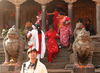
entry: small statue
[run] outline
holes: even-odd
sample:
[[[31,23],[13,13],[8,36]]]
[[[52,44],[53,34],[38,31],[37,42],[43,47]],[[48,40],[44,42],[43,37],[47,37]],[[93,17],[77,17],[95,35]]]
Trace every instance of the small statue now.
[[[8,65],[6,64],[11,65],[9,64],[21,65],[23,58],[23,53],[25,46],[25,45],[20,36],[19,35],[18,31],[15,27],[14,25],[13,27],[9,29],[7,35],[4,39],[3,41],[3,45],[5,56],[5,63],[4,61],[3,65]]]
[[[6,29],[2,29],[2,31],[1,36],[4,37],[5,37],[5,36],[7,32],[7,30]]]
[[[93,49],[93,44],[91,43],[90,34],[89,32],[88,32],[83,28],[79,33],[75,40],[73,44],[73,48],[74,58],[74,62],[75,66],[82,66],[80,65],[89,67],[93,66],[92,63]]]

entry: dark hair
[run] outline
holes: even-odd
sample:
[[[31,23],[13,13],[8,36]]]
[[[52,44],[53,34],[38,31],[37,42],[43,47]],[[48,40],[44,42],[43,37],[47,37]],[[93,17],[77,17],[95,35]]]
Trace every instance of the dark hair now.
[[[29,22],[33,24],[32,20],[28,20],[27,22]]]
[[[51,25],[50,24],[49,29],[52,28],[54,29],[53,25]]]
[[[40,28],[40,24],[35,24],[36,28],[39,29]]]
[[[58,13],[61,15],[65,15],[65,13],[63,12]]]
[[[36,27],[38,31],[38,34],[42,33],[41,32],[40,24],[36,24]]]
[[[37,53],[37,51],[34,47],[34,49],[32,49],[26,53],[28,54],[34,51],[35,52]]]
[[[89,21],[91,24],[91,20],[89,19],[86,20]]]
[[[82,18],[80,18],[76,21],[79,22],[83,23],[81,22],[83,22]]]
[[[60,8],[56,8],[53,10],[60,12],[61,11]]]

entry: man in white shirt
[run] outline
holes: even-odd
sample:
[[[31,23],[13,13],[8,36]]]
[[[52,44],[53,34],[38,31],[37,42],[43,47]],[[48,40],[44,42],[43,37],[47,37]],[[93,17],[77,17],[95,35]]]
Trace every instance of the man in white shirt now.
[[[34,48],[30,48],[30,50],[29,48],[27,52],[29,59],[29,61],[23,63],[22,65],[21,72],[19,73],[48,73],[46,68],[44,64],[39,61],[36,57],[37,57],[37,50]]]

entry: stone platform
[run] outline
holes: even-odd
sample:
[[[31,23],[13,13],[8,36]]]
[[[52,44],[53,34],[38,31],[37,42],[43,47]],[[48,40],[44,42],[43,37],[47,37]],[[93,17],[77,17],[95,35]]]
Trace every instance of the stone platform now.
[[[0,73],[20,73],[20,67],[18,67],[11,65],[0,65]]]
[[[73,73],[95,73],[95,68],[93,67],[81,66],[79,67],[75,66],[73,70]]]

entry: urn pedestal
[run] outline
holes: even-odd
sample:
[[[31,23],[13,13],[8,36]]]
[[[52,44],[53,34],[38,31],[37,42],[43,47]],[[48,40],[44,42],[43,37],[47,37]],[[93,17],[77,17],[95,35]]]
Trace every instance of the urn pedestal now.
[[[79,67],[75,66],[73,72],[74,73],[95,73],[95,68],[93,67],[81,66]]]
[[[20,67],[19,67],[12,65],[0,65],[0,73],[20,73]]]

